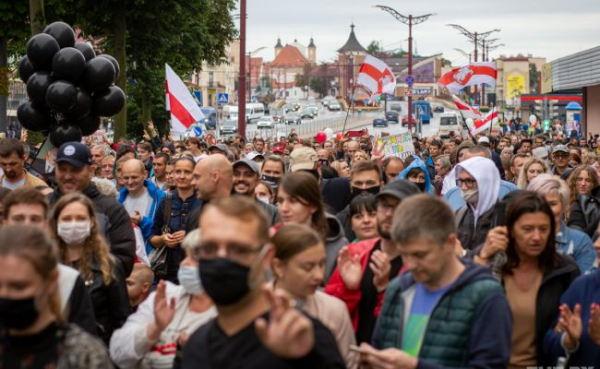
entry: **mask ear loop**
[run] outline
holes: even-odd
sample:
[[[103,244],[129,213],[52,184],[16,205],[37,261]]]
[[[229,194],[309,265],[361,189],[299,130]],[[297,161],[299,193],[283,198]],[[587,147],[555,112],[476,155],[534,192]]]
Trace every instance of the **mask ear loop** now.
[[[258,285],[258,281],[252,281],[252,276],[253,276],[258,265],[259,265],[263,262],[266,255],[270,248],[268,244],[264,244],[257,258],[252,264],[250,268],[250,272],[248,274],[248,278],[247,283],[248,287],[252,290],[253,289]]]

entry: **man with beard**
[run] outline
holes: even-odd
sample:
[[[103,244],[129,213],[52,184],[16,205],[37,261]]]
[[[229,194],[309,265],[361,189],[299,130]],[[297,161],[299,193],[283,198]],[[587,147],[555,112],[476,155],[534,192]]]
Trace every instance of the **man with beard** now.
[[[276,207],[258,200],[256,198],[254,191],[260,180],[260,171],[257,163],[247,158],[244,158],[234,163],[232,167],[233,169],[233,189],[232,193],[235,194],[249,197],[253,199],[264,208],[265,211],[272,226],[277,224],[279,216]]]
[[[4,174],[0,179],[0,188],[5,188],[11,190],[13,190],[23,186],[34,188],[40,186],[47,187],[47,184],[42,180],[27,172],[24,167],[26,159],[25,150],[23,143],[16,139],[2,139],[0,142],[0,165],[4,173]]]
[[[345,302],[351,317],[356,336],[357,343],[370,342],[379,311],[378,307],[381,303],[388,284],[400,271],[402,267],[402,260],[399,254],[398,245],[391,240],[391,229],[395,209],[405,198],[421,193],[416,185],[403,179],[386,184],[377,196],[377,226],[380,237],[351,244],[341,249],[337,261],[337,267],[325,288],[325,292],[340,299]]]
[[[359,196],[363,193],[369,193],[375,195],[379,192],[383,183],[379,166],[376,163],[369,161],[358,162],[354,167],[350,179],[350,183],[352,194],[352,198]],[[337,213],[336,216],[343,227],[347,239],[351,241],[356,238],[352,226],[349,204],[345,209]]]

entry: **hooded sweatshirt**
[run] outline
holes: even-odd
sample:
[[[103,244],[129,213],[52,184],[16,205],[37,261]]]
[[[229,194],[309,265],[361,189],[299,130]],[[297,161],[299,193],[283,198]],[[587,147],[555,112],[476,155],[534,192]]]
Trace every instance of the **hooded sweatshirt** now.
[[[412,169],[417,168],[424,172],[425,176],[425,193],[433,193],[432,188],[431,181],[428,170],[424,162],[417,156],[413,155],[414,159],[409,166],[402,171],[398,177],[399,178],[408,179],[407,176]]]
[[[456,167],[456,179],[460,178],[462,170],[467,171],[476,181],[479,194],[479,200],[475,209],[471,204],[466,205],[471,207],[474,215],[476,223],[478,218],[489,210],[495,205],[498,199],[500,188],[500,176],[493,161],[489,159],[481,157],[474,157],[461,162]]]

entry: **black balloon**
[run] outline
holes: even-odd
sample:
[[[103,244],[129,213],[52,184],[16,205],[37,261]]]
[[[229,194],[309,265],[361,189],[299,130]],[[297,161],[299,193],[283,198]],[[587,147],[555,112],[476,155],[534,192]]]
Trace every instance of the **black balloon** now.
[[[77,96],[76,103],[67,115],[69,118],[76,119],[81,119],[89,115],[90,111],[91,111],[92,101],[90,94],[84,90],[79,88],[77,92]]]
[[[87,62],[83,79],[83,86],[89,91],[93,92],[105,90],[112,84],[115,77],[115,69],[112,63],[108,59],[97,57]]]
[[[26,84],[29,78],[29,77],[35,73],[35,69],[31,63],[30,62],[27,56],[25,56],[20,60],[18,68],[20,79]]]
[[[20,123],[24,128],[32,131],[37,132],[45,131],[49,129],[52,121],[50,116],[43,108],[39,108],[31,102],[29,101],[18,106],[17,113],[17,117]]]
[[[51,109],[61,113],[66,114],[73,108],[77,101],[77,89],[71,82],[60,80],[52,83],[48,88],[46,95],[46,102]]]
[[[101,92],[95,93],[93,96],[93,114],[103,117],[109,117],[115,115],[120,112],[125,104],[125,94],[119,87],[115,86],[110,86],[108,89]]]
[[[52,61],[54,54],[60,50],[60,47],[57,41],[51,36],[45,33],[41,33],[35,35],[28,40],[26,48],[29,61],[36,70],[50,70],[52,65]]]
[[[69,47],[73,47],[75,43],[75,32],[68,24],[63,22],[58,21],[54,22],[46,27],[43,32],[50,35],[56,39],[61,48]]]
[[[74,48],[80,51],[84,56],[86,60],[86,62],[92,59],[96,56],[95,52],[90,44],[86,42],[75,42]]]
[[[101,119],[99,117],[91,115],[88,115],[88,116],[82,119],[78,120],[76,124],[80,127],[83,136],[87,136],[91,135],[96,132],[99,128],[101,123]]]
[[[51,128],[49,134],[49,139],[54,147],[59,147],[63,144],[67,142],[81,142],[82,138],[82,133],[80,128],[76,125],[72,123],[62,123]]]
[[[52,78],[49,72],[43,71],[38,71],[29,77],[27,84],[26,90],[29,97],[34,103],[39,104],[44,104],[46,101],[46,94],[49,87],[52,82]]]
[[[106,54],[102,54],[97,56],[110,60],[114,67],[116,72],[114,79],[115,82],[118,77],[120,72],[120,67],[118,62],[113,56]]]
[[[86,61],[84,55],[78,50],[72,47],[65,47],[54,55],[52,65],[53,78],[58,80],[63,79],[78,84],[84,73],[86,66]]]

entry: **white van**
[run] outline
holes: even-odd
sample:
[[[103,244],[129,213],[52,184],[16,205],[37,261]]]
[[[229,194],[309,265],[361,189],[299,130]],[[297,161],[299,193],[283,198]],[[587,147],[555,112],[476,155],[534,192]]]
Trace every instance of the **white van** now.
[[[441,113],[439,117],[440,122],[439,129],[439,137],[450,137],[450,132],[454,132],[456,135],[460,134],[461,130],[460,124],[461,120],[457,113],[451,112],[453,113]]]
[[[252,121],[256,121],[265,115],[265,111],[263,103],[250,103],[246,105],[246,122],[251,123]],[[223,107],[223,116],[225,119],[236,120],[238,119],[238,105],[227,105]]]

